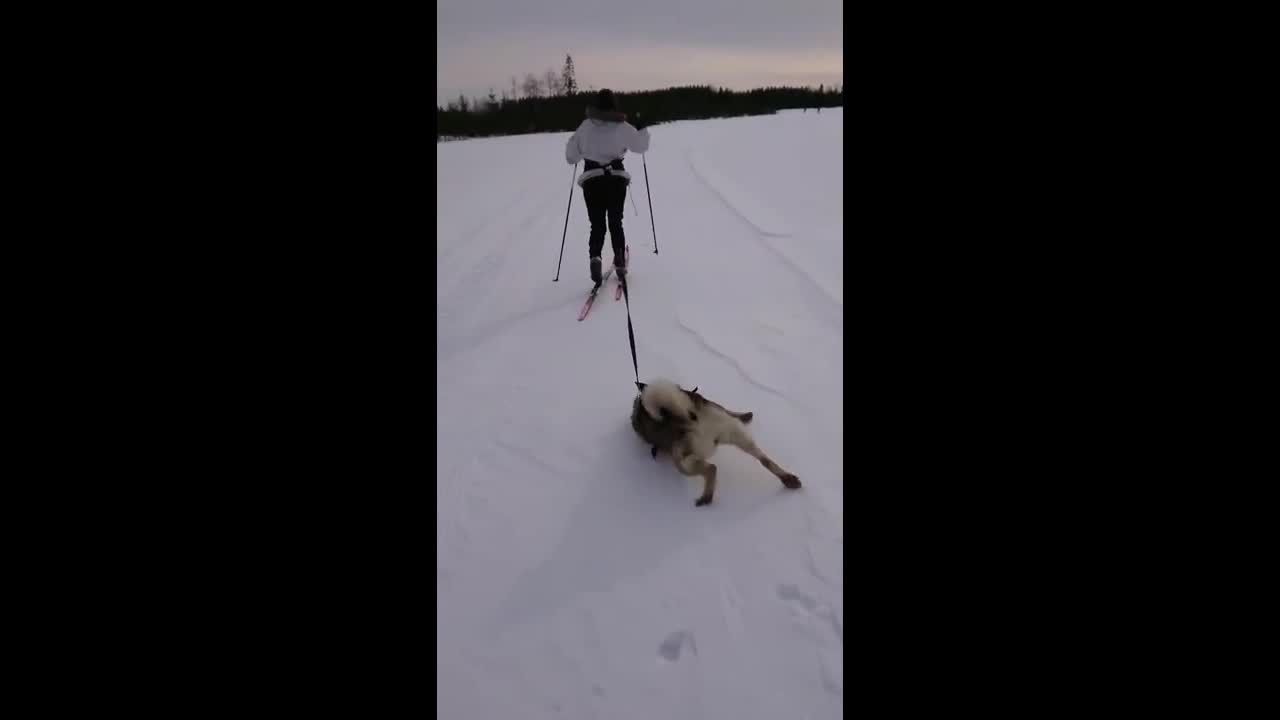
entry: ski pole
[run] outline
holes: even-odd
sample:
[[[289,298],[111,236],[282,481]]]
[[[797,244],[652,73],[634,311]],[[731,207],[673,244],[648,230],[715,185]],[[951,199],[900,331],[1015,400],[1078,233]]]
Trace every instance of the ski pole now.
[[[649,182],[647,170],[647,163],[646,156],[642,154],[642,162],[644,163],[644,167],[646,186],[646,192],[648,197],[649,207],[651,215],[651,230],[653,231],[654,243],[654,254],[658,254],[658,250],[656,238],[656,228],[654,224],[651,193],[649,186]]]
[[[566,217],[564,229],[562,236],[562,244],[560,252],[560,258],[557,265],[557,272],[553,282],[558,282],[563,256],[563,252],[567,235],[567,226],[572,200],[574,182],[576,179],[576,170],[577,162],[573,167],[573,175],[571,178],[571,185],[568,204],[566,208]]]

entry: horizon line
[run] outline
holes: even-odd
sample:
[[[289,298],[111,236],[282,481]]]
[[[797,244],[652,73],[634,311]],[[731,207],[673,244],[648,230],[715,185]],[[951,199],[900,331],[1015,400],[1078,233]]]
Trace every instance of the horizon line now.
[[[767,90],[773,88],[785,88],[816,89],[829,86],[843,88],[843,77],[839,82],[828,85],[827,83],[809,84],[779,84],[757,85],[743,89],[734,88],[730,86],[710,83],[694,83],[642,89],[638,90],[622,90],[604,87],[598,88],[593,84],[585,88],[579,88],[573,95],[581,95],[598,92],[603,89],[609,89],[616,95],[638,94],[690,88],[710,88],[714,90],[727,90],[734,92],[746,93],[756,90]],[[479,95],[466,95],[466,100],[471,101],[477,99],[484,100],[487,96],[487,92]],[[550,97],[569,97],[564,94],[550,96],[540,95],[536,99],[546,99]],[[525,95],[517,98],[508,98],[508,100],[530,99]],[[446,98],[446,102],[451,102],[457,100],[456,96]],[[495,94],[500,98],[504,95],[500,92]],[[441,107],[438,101],[437,107]]]

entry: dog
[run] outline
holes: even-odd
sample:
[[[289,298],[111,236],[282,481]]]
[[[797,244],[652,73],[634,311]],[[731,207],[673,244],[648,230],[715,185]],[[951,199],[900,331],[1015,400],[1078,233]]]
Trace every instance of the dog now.
[[[651,455],[656,461],[659,450],[669,453],[676,468],[685,476],[701,475],[704,479],[704,490],[694,505],[700,507],[711,503],[716,487],[717,467],[708,461],[720,443],[732,445],[755,457],[789,489],[798,489],[802,485],[796,475],[781,468],[757,446],[746,426],[753,418],[753,412],[733,412],[698,393],[696,386],[691,392],[668,380],[660,379],[650,383],[636,383],[640,392],[633,402],[631,421],[633,429],[651,447]]]

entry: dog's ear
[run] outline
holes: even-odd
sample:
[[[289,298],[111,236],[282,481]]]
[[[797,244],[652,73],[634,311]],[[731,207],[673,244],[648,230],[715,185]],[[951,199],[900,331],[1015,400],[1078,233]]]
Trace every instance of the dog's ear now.
[[[696,387],[692,390],[685,390],[683,391],[693,403],[695,407],[702,407],[706,402],[705,398],[698,393],[698,388]]]

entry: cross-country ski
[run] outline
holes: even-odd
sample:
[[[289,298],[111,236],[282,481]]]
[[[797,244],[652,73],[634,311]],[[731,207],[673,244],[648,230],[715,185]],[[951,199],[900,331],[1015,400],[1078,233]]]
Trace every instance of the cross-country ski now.
[[[602,278],[601,282],[597,284],[591,289],[578,317],[578,321],[582,321],[586,318],[603,283],[608,280],[609,276],[613,273],[612,267]]]

